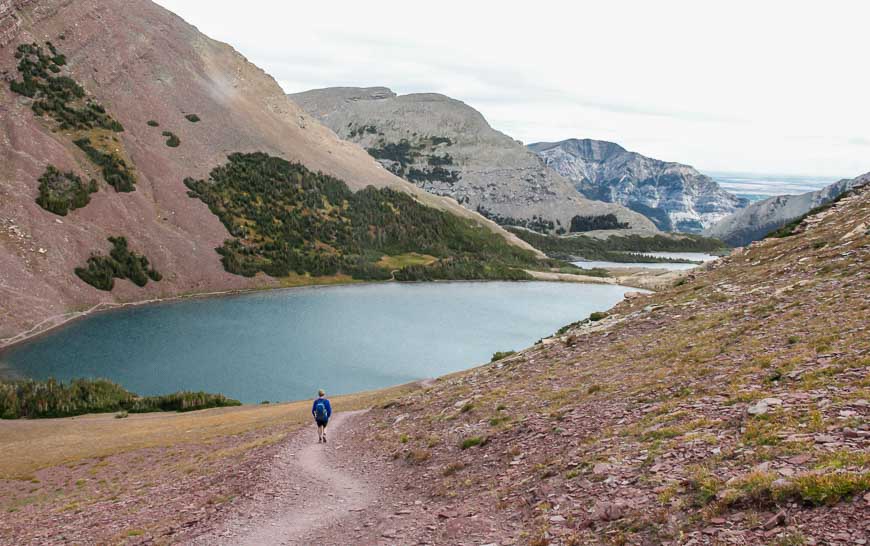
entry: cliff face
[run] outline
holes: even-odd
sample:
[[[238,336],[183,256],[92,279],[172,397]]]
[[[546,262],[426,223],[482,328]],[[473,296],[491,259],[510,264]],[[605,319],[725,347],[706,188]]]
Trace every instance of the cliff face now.
[[[839,181],[820,190],[797,195],[786,195],[776,196],[753,203],[744,209],[726,217],[704,231],[704,235],[722,240],[733,246],[742,246],[763,238],[768,234],[791,221],[802,216],[814,208],[830,202],[857,184],[870,180],[870,173],[854,179]]]
[[[719,187],[717,183],[688,165],[657,160],[629,151],[614,143],[587,139],[572,139],[559,142],[530,144],[529,148],[542,157],[546,164],[573,182],[578,190],[588,198],[617,203],[648,216],[660,229],[667,231],[699,232],[737,210],[746,206],[748,201],[730,194]]]
[[[147,0],[41,0],[30,2],[0,0],[0,20],[5,30],[5,46],[0,47],[0,178],[0,340],[42,323],[98,304],[276,284],[270,277],[245,278],[225,272],[215,251],[228,236],[227,230],[202,202],[189,198],[183,181],[187,177],[204,178],[231,153],[263,151],[343,179],[354,190],[370,185],[395,188],[414,195],[419,201],[475,220],[516,242],[516,238],[451,200],[435,197],[392,175],[357,146],[342,141],[287,98],[276,82],[230,47],[206,37],[178,17]],[[99,117],[98,106],[123,125],[123,132],[65,128],[49,115],[34,112],[35,100],[12,90],[9,81],[20,80],[18,44],[38,43],[47,53],[49,40],[63,57],[52,69],[78,83],[94,107],[82,106],[86,116]],[[125,235],[132,249],[148,257],[164,279],[140,288],[126,281],[118,282],[113,292],[101,292],[79,280],[72,272],[93,254],[108,252],[107,236]],[[39,180],[49,165],[99,182],[99,191],[91,195],[89,204],[60,217],[38,206]],[[108,185],[100,168],[73,141],[81,137],[104,138],[105,151],[125,160],[136,180],[135,191],[121,194]],[[172,132],[180,141],[179,147],[168,147],[162,131]],[[201,121],[191,122],[184,116],[195,113]]]
[[[636,231],[647,233],[656,231],[653,224],[644,217],[617,204],[592,201],[581,196],[569,181],[544,165],[542,160],[514,139],[493,129],[479,112],[460,101],[438,94],[414,94],[399,96],[384,87],[368,88],[333,88],[313,90],[291,95],[292,99],[342,137],[367,149],[389,170],[433,194],[452,197],[470,210],[478,210],[501,222],[537,227],[549,223],[549,230],[568,229],[574,216],[595,216],[613,214],[622,222],[627,222]]]

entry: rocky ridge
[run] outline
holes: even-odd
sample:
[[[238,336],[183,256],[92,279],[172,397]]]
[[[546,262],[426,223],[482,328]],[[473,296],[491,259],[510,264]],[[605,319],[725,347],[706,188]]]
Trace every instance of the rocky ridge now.
[[[627,150],[615,143],[588,139],[570,139],[558,142],[543,142],[528,145],[529,149],[541,156],[546,164],[574,183],[579,192],[588,198],[621,204],[650,218],[660,230],[698,233],[730,214],[746,206],[748,201],[724,191],[715,181],[688,165],[654,159]]]
[[[546,167],[539,158],[514,139],[493,129],[479,112],[462,102],[440,94],[424,93],[399,96],[386,87],[336,88],[318,89],[289,95],[306,111],[332,129],[340,136],[369,150],[386,168],[433,194],[451,197],[470,210],[476,210],[504,224],[519,224],[533,229],[555,231],[561,228],[567,231],[574,216],[597,216],[614,214],[620,222],[627,222],[635,232],[648,233],[656,231],[652,223],[644,217],[617,204],[589,200],[577,193],[570,182]]]
[[[860,177],[838,181],[820,190],[797,195],[784,195],[771,197],[754,203],[724,218],[704,231],[704,235],[722,240],[733,246],[742,246],[762,238],[770,232],[807,213],[814,208],[828,203],[860,181],[870,179],[870,172]]]

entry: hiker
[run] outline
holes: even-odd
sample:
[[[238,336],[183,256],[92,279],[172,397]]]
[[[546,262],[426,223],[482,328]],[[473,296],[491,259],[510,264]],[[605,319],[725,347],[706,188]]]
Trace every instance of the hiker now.
[[[314,416],[318,430],[319,443],[324,443],[327,441],[325,433],[329,418],[331,417],[332,411],[330,402],[325,396],[325,391],[321,389],[318,392],[318,398],[314,400],[312,408],[312,415]]]

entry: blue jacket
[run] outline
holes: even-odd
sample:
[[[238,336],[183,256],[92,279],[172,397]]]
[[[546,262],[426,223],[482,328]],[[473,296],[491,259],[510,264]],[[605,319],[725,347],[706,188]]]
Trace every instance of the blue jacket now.
[[[319,398],[315,399],[312,405],[312,413],[316,418],[315,408],[318,402],[322,402],[325,404],[327,412],[327,418],[331,418],[332,411],[330,401],[326,398]]]

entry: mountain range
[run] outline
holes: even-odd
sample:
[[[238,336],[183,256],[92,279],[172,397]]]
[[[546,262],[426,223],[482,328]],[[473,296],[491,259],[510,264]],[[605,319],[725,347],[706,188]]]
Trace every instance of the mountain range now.
[[[290,95],[293,101],[340,136],[363,147],[387,169],[431,193],[450,197],[469,209],[478,211],[504,225],[518,225],[539,231],[563,233],[569,231],[573,217],[612,217],[612,227],[636,233],[653,233],[657,229],[647,218],[618,204],[588,199],[577,192],[571,182],[546,166],[542,160],[516,140],[492,128],[479,112],[461,101],[436,93],[423,93],[398,96],[387,87],[347,88],[342,87],[311,90]]]
[[[588,139],[570,139],[558,142],[543,142],[530,144],[529,149],[540,155],[546,164],[574,183],[577,190],[588,198],[608,202],[618,203],[647,216],[662,230],[698,233],[748,204],[747,200],[733,195],[724,190],[712,179],[687,165],[650,158],[627,150],[615,143]]]

